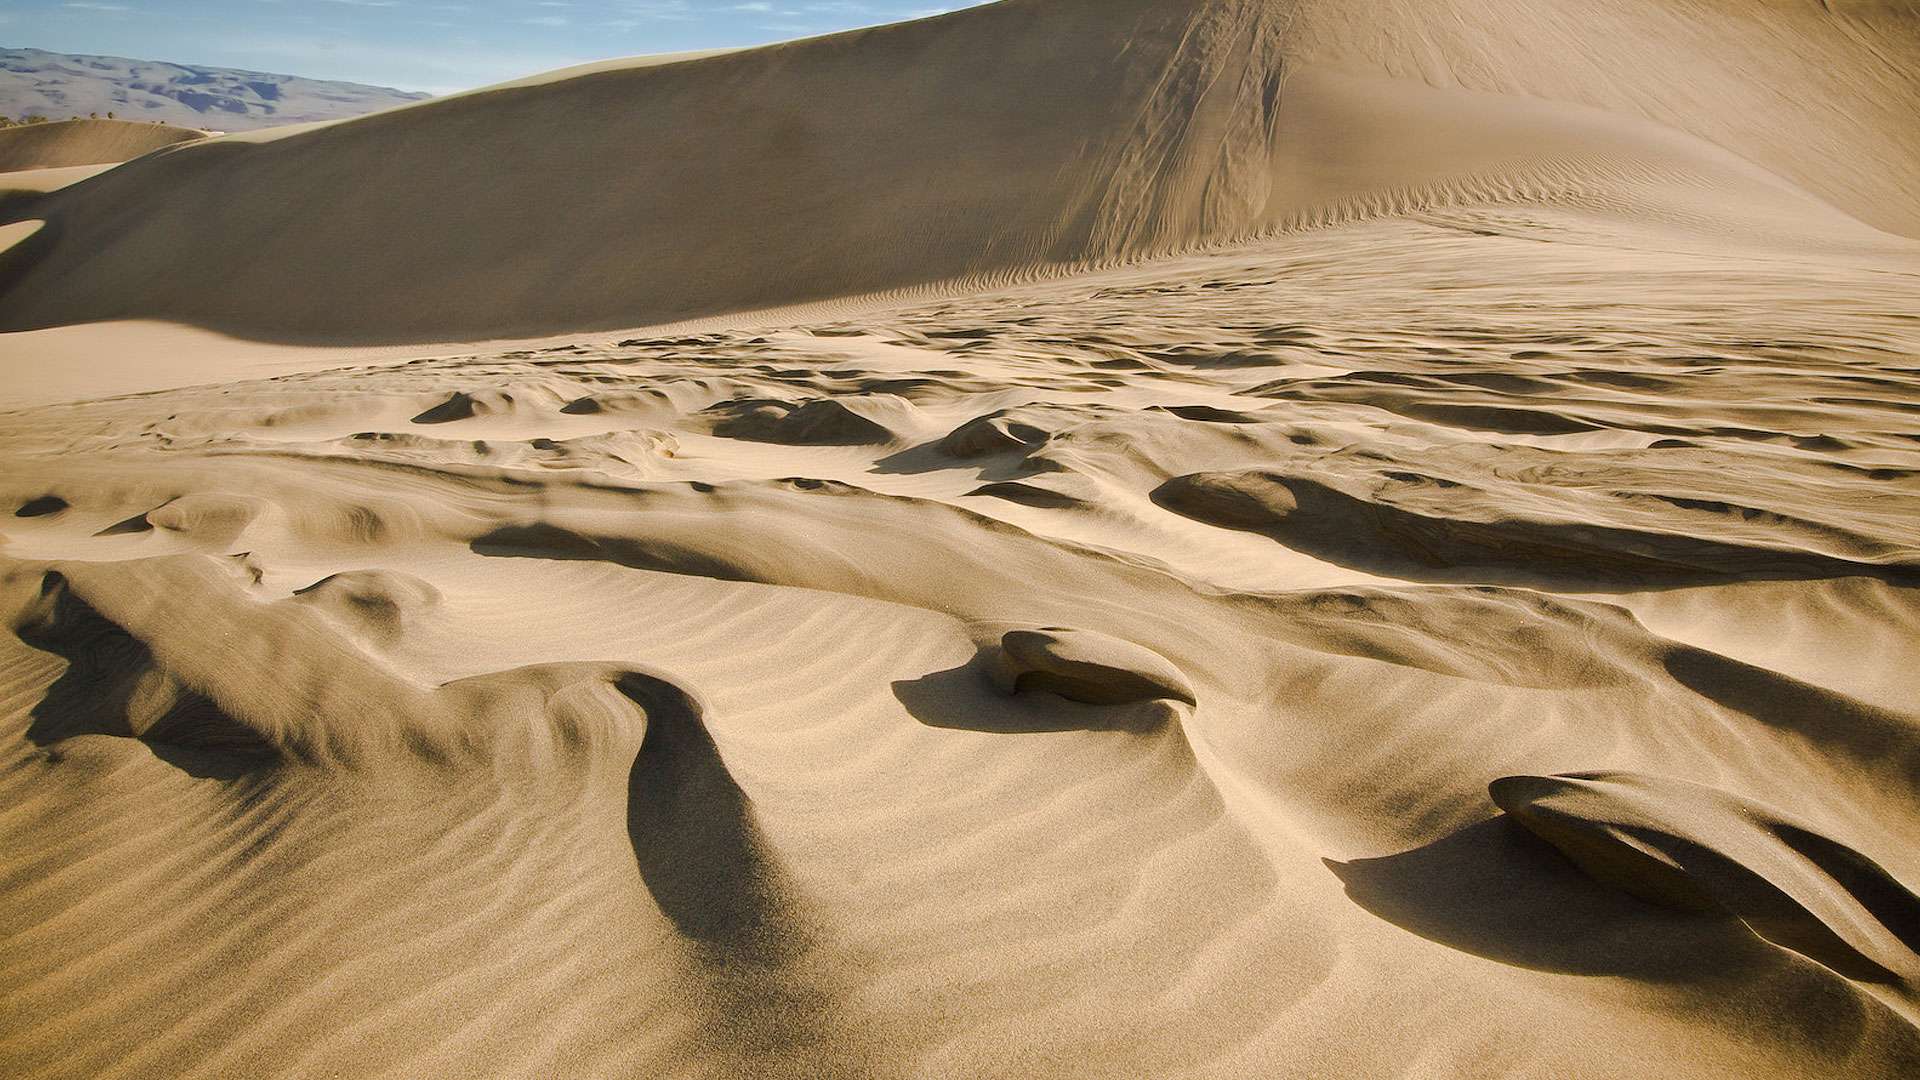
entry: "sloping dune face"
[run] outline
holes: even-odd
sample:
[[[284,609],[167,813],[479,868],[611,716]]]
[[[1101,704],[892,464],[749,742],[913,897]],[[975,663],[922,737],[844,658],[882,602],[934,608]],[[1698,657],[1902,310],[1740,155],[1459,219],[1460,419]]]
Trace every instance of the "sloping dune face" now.
[[[571,78],[515,85],[279,137],[223,139],[79,186],[27,211],[48,226],[6,254],[4,326],[14,329],[118,318],[161,318],[267,337],[439,342],[610,328],[1134,258],[1309,224],[1430,205],[1511,200],[1642,201],[1648,188],[1705,186],[1715,208],[1786,203],[1820,219],[1829,202],[1884,229],[1920,231],[1920,80],[1911,12],[1755,0],[1366,4],[1287,0],[1012,0],[948,17],[683,62],[603,68]]]
[[[116,120],[87,119],[28,125],[0,130],[0,172],[6,172],[122,162],[160,148],[207,137],[202,132],[167,125]]]
[[[1014,3],[786,47],[569,75],[252,142],[217,140],[142,159],[41,199],[10,225],[4,317],[22,326],[134,315],[348,341],[459,337],[718,312],[710,324],[527,344],[409,349],[397,363],[269,377],[203,365],[200,385],[0,413],[0,1075],[47,1080],[166,1077],[1914,1077],[1920,1067],[1920,257],[1913,222],[1911,8],[1808,4],[1434,3]],[[778,315],[736,309],[828,298],[844,306]]]

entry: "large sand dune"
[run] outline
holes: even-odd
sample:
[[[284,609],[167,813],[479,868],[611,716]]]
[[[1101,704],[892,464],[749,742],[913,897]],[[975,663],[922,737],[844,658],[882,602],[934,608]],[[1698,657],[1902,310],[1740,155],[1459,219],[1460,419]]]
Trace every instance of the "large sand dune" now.
[[[1814,3],[1696,2],[1350,4],[1276,0],[1012,0],[948,17],[676,63],[605,66],[572,78],[519,84],[311,129],[220,139],[79,184],[24,214],[46,225],[0,258],[9,291],[0,326],[17,329],[109,319],[160,318],[270,339],[441,341],[623,327],[954,281],[992,281],[1062,266],[1095,265],[1389,210],[1485,202],[1645,202],[1662,188],[1706,188],[1717,207],[1821,219],[1812,231],[1833,232],[1828,203],[1882,227],[1920,235],[1920,80],[1913,18],[1861,18]]]
[[[0,1072],[10,1076],[1305,1076],[1914,1076],[1920,1054],[1920,215],[1913,8],[1816,3],[1015,3],[768,49],[574,72],[324,127],[182,146],[33,199],[7,230],[4,360],[65,401],[0,416]],[[161,382],[127,358],[164,333],[181,365]],[[444,342],[570,334],[514,347]]]
[[[203,132],[155,123],[140,123],[110,119],[74,119],[0,129],[0,173],[119,163],[157,149],[206,137]]]

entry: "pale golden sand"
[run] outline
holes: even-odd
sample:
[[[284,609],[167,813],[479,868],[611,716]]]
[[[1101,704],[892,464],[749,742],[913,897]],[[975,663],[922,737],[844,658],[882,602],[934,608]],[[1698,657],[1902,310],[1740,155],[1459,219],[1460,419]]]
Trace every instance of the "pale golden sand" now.
[[[204,132],[162,124],[111,119],[71,119],[0,129],[0,173],[66,168],[122,162],[160,148],[205,138]],[[15,187],[12,177],[0,177],[0,189]]]
[[[9,412],[0,417],[0,1025],[0,1072],[10,1076],[1914,1076],[1920,1052],[1920,257],[1911,7],[1802,4],[1115,4],[1018,2],[795,46],[593,70],[317,129],[172,149],[45,196],[4,229]],[[746,99],[817,111],[790,143]],[[465,183],[469,147],[517,164]]]

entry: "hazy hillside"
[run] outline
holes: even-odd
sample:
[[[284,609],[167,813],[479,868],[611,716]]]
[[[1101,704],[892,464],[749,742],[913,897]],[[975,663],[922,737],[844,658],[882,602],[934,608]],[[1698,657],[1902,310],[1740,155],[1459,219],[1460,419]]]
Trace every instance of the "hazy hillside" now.
[[[0,48],[0,115],[12,117],[39,114],[57,119],[113,112],[122,119],[159,120],[178,125],[223,130],[246,130],[285,124],[350,117],[425,98],[426,94],[350,83],[308,79],[295,76],[102,56],[72,55],[27,48]]]

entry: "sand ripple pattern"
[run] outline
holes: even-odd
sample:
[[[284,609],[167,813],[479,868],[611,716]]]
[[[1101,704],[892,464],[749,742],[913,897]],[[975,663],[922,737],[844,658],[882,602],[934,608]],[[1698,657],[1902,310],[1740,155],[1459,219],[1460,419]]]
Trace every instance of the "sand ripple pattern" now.
[[[1920,856],[1920,362],[1919,263],[1881,251],[1770,256],[1543,206],[1428,211],[1111,272],[834,318],[453,356],[43,408],[0,418],[0,1071],[10,1076],[586,1076],[1911,1075],[1920,1070]]]

